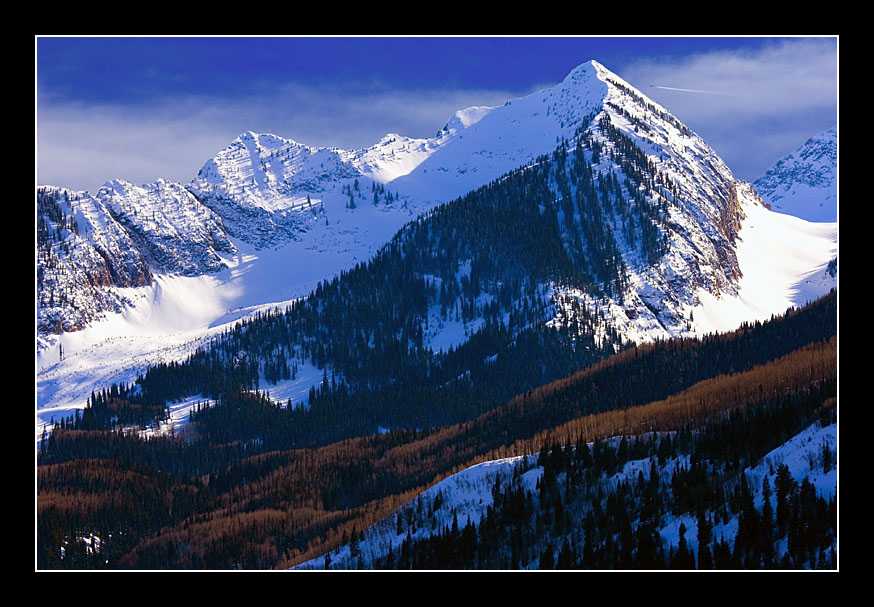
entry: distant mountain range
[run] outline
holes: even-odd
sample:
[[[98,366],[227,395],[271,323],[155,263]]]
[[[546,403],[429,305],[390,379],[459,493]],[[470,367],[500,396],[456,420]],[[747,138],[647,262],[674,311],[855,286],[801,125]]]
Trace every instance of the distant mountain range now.
[[[811,138],[796,150],[784,158],[778,161],[761,176],[753,182],[753,186],[773,210],[802,218],[812,222],[836,222],[838,215],[837,189],[838,185],[838,161],[837,127],[833,127]]]

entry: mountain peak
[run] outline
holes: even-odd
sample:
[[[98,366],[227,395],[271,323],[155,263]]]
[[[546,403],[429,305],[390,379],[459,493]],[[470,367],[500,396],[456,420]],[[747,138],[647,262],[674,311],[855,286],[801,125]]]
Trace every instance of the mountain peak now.
[[[563,81],[564,84],[577,83],[587,80],[594,79],[605,80],[608,78],[622,80],[603,65],[595,60],[590,60],[579,65],[569,72]]]
[[[809,139],[790,154],[778,161],[753,183],[756,190],[775,211],[796,216],[814,222],[837,222],[837,125]]]
[[[472,106],[465,109],[455,112],[447,123],[447,128],[449,131],[458,130],[462,130],[474,125],[491,112],[495,108],[491,106]]]

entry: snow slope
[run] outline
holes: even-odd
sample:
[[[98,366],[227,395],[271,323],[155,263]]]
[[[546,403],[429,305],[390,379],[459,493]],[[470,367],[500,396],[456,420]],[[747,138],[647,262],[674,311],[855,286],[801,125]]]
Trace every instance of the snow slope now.
[[[770,211],[760,204],[749,202],[743,207],[746,217],[742,224],[737,250],[737,256],[743,274],[736,295],[717,297],[703,290],[699,291],[701,305],[693,311],[695,332],[699,334],[732,330],[745,321],[766,320],[776,313],[808,303],[837,287],[837,278],[828,272],[828,261],[837,257],[837,223],[812,223],[799,218]]]
[[[419,506],[428,507],[437,501],[439,505],[429,526],[420,526],[410,535],[414,539],[425,539],[432,533],[452,524],[452,512],[457,512],[459,528],[465,526],[469,520],[478,525],[488,508],[494,504],[492,490],[497,479],[504,486],[513,476],[514,470],[518,465],[530,469],[523,473],[521,481],[528,490],[535,492],[537,482],[542,473],[542,468],[536,466],[537,455],[529,455],[486,462],[470,467],[443,480],[422,493],[415,499],[402,506],[394,513],[379,521],[363,532],[360,547],[363,562],[368,563],[371,559],[384,557],[390,549],[398,554],[407,534],[397,534],[397,517],[405,517],[408,511],[415,511]],[[357,561],[351,555],[349,546],[345,545],[330,553],[331,569],[355,569]],[[324,569],[324,557],[300,564],[292,569],[298,570]]]

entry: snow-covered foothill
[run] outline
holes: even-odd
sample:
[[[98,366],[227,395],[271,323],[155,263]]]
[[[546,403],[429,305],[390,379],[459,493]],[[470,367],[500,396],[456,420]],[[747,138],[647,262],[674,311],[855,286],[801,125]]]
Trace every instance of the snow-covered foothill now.
[[[406,538],[420,540],[451,526],[454,518],[461,529],[469,521],[477,525],[493,502],[492,494],[496,481],[505,488],[515,476],[522,488],[536,495],[538,481],[543,474],[543,468],[537,465],[537,455],[529,455],[486,462],[472,466],[439,482],[391,514],[360,533],[359,554],[353,558],[349,545],[340,546],[329,553],[329,568],[334,569],[370,568],[372,560],[385,557],[390,549],[397,554]],[[756,507],[761,509],[763,480],[767,475],[772,491],[772,508],[776,509],[776,498],[773,492],[777,468],[782,464],[787,465],[791,476],[799,485],[805,477],[813,484],[818,495],[827,501],[836,494],[838,482],[837,464],[832,461],[828,471],[824,470],[822,454],[825,446],[837,454],[837,427],[835,423],[826,425],[816,422],[767,454],[754,465],[743,471],[751,490]],[[657,531],[667,547],[677,548],[682,524],[686,529],[684,537],[691,551],[698,552],[697,519],[691,515],[665,515]],[[621,469],[611,476],[599,479],[606,489],[621,483],[634,483],[640,472],[648,478],[653,462],[650,457],[626,462]],[[737,516],[726,521],[716,520],[712,530],[712,537],[733,544],[738,527]],[[661,481],[670,485],[671,472],[677,465],[688,466],[689,456],[668,459],[659,469]],[[296,570],[322,569],[325,565],[325,556],[297,565]],[[430,522],[412,529],[407,522],[421,519],[422,510]],[[618,442],[621,436],[610,440]]]

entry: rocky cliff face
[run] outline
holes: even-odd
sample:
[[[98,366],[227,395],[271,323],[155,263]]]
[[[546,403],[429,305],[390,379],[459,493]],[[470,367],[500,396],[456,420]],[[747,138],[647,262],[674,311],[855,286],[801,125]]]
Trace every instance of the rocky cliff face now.
[[[224,266],[219,253],[232,253],[236,250],[228,236],[222,218],[203,204],[189,191],[180,185],[162,180],[139,187],[118,179],[105,184],[96,195],[97,200],[104,206],[137,244],[138,248],[149,261],[150,267],[157,272],[191,276],[217,271]]]
[[[110,312],[118,312],[131,302],[127,289],[150,285],[156,273],[194,275],[216,271],[223,266],[218,252],[233,252],[234,248],[223,228],[220,218],[197,201],[195,197],[181,186],[160,181],[147,186],[135,187],[120,180],[106,183],[95,196],[54,187],[40,187],[37,192],[37,328],[39,333],[59,333],[81,329]]]

